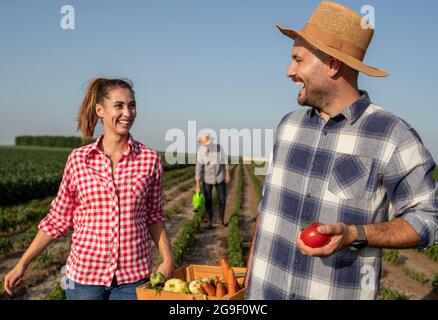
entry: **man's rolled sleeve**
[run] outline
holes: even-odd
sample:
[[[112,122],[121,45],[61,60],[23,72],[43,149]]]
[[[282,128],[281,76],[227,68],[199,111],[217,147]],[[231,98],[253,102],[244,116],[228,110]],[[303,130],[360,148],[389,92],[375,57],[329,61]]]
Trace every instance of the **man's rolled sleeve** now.
[[[51,209],[49,214],[39,223],[38,228],[53,238],[58,238],[64,236],[72,225],[73,215],[76,204],[76,195],[72,183],[71,154],[67,160],[63,175],[57,195],[51,203]]]
[[[418,248],[426,248],[438,242],[438,235],[437,231],[438,221],[438,215],[437,184],[433,177],[433,172],[435,168],[435,163],[416,132],[413,128],[408,128],[400,136],[393,154],[389,162],[384,171],[384,184],[395,213],[392,216],[401,218],[408,222],[423,240]]]
[[[164,211],[163,196],[163,186],[162,182],[163,178],[163,171],[162,166],[161,159],[159,158],[155,167],[154,172],[154,180],[151,187],[147,200],[146,207],[146,221],[147,225],[150,225],[159,222],[165,221]]]

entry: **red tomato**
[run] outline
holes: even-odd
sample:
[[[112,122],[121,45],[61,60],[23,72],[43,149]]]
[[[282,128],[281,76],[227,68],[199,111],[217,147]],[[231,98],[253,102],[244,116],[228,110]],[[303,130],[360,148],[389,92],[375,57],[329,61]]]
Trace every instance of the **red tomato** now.
[[[322,234],[317,231],[317,227],[321,225],[323,225],[319,223],[313,223],[303,230],[300,237],[306,245],[313,248],[317,248],[325,246],[330,241],[331,237],[332,236],[328,235]]]

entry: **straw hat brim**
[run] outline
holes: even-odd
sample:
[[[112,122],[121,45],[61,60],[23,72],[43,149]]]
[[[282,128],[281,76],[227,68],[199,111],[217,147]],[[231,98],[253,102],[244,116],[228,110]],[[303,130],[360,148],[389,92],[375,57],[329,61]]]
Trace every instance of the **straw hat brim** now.
[[[206,138],[202,139],[202,138],[198,140],[198,143],[203,145],[207,145],[211,143],[213,141],[209,138],[205,139]]]
[[[292,29],[285,29],[278,25],[275,26],[285,35],[294,40],[298,37],[309,43],[311,45],[325,53],[341,61],[350,67],[361,72],[373,77],[386,77],[390,74],[385,71],[366,65],[358,59],[352,56],[330,47],[326,45],[320,41],[309,35],[301,31],[297,31]]]

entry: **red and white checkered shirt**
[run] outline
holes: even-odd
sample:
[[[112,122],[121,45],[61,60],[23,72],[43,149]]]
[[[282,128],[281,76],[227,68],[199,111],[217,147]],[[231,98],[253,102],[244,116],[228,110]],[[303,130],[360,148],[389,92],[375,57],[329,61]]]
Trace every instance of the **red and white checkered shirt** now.
[[[116,166],[113,181],[110,161],[98,147],[101,136],[95,143],[76,149],[69,155],[57,196],[51,203],[51,212],[39,223],[39,228],[53,238],[64,236],[70,227],[74,227],[71,250],[67,263],[66,273],[67,277],[80,284],[110,286],[115,274],[118,284],[136,282],[149,276],[152,271],[151,252],[151,244],[148,233],[148,225],[165,220],[162,196],[162,166],[159,154],[136,141],[130,136],[127,150]]]

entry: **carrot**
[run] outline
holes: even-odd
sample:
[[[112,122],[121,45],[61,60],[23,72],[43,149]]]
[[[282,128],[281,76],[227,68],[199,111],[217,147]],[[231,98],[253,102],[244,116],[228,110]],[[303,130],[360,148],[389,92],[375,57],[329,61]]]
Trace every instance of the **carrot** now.
[[[230,296],[235,294],[238,290],[239,292],[239,287],[236,280],[234,272],[232,268],[229,269],[227,280],[228,279],[227,284],[228,282],[228,293]]]
[[[220,262],[222,269],[223,276],[225,281],[227,281],[228,277],[228,272],[229,274],[230,267],[227,261],[223,258],[220,261]]]
[[[207,293],[208,296],[215,296],[216,294],[216,288],[209,283],[208,282],[204,282],[203,285],[203,287]]]
[[[200,294],[207,295],[207,292],[201,284],[198,288],[197,286],[197,288],[200,293]]]
[[[219,298],[223,297],[226,293],[225,291],[225,287],[216,275],[216,283],[217,281],[216,290],[216,296]]]

